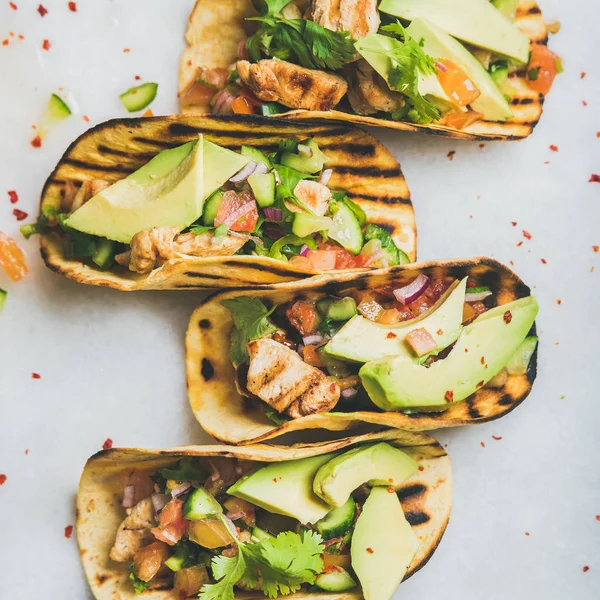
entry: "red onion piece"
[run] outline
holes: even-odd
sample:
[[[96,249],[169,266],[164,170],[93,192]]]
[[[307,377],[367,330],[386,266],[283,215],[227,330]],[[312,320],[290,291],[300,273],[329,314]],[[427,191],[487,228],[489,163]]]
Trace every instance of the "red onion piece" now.
[[[246,181],[250,175],[251,175],[255,172],[257,168],[257,164],[253,161],[249,161],[239,172],[228,180],[232,183],[240,183]]]
[[[229,228],[235,223],[247,214],[253,210],[256,205],[254,201],[245,202],[245,203],[229,215],[222,223],[226,225]]]
[[[230,531],[235,538],[238,538],[238,534],[237,529],[235,525],[232,520],[225,515],[223,517],[223,521]]]
[[[283,219],[283,211],[281,210],[270,207],[264,209],[264,214],[267,219],[274,222],[281,222]]]
[[[440,71],[444,73],[448,72],[449,70],[447,66],[442,63],[438,61],[435,64],[436,68]]]
[[[321,184],[327,186],[330,180],[333,173],[333,169],[325,169],[322,173],[318,181]]]
[[[132,508],[134,505],[135,491],[135,487],[132,485],[126,485],[124,489],[124,495],[122,505],[125,508]]]
[[[232,111],[232,104],[235,97],[226,90],[224,90],[215,96],[212,110],[213,114],[230,114]]]
[[[311,157],[313,156],[313,151],[309,146],[302,144],[298,144],[297,149],[298,153],[306,156],[310,158]]]
[[[234,521],[242,518],[246,515],[244,511],[239,511],[234,513],[228,512],[225,516],[232,521]]]
[[[297,351],[300,356],[303,357],[304,345],[305,344],[300,343],[297,348]]]
[[[469,302],[467,303],[481,301],[488,297],[492,295],[492,292],[488,290],[488,291],[481,292],[477,293],[466,293],[465,296],[465,302]]]
[[[254,173],[262,174],[266,174],[269,170],[267,166],[264,162],[259,162],[256,167]]]
[[[307,245],[303,245],[300,252],[300,256],[306,257],[310,251],[310,249]]]
[[[151,496],[152,503],[156,514],[159,515],[162,510],[169,500],[169,496],[165,494],[156,493]]]
[[[341,397],[345,399],[346,399],[350,398],[354,396],[358,393],[358,389],[353,387],[349,387],[351,388],[347,388],[341,392]]]
[[[191,484],[188,482],[184,482],[177,487],[170,491],[173,498],[177,498],[185,493],[191,488]]]
[[[393,292],[395,297],[401,304],[405,305],[411,303],[423,294],[427,288],[430,282],[430,278],[423,274],[419,274],[418,277],[409,284],[401,288],[395,289]]]
[[[303,342],[305,346],[318,344],[322,342],[324,337],[320,334],[311,334],[303,337]]]

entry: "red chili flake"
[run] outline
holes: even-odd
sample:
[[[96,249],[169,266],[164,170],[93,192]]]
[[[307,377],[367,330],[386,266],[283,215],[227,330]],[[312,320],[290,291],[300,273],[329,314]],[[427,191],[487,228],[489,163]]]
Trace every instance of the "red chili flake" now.
[[[64,534],[65,538],[70,539],[72,535],[73,531],[73,526],[71,525],[67,525],[64,530]]]
[[[18,9],[17,5],[13,2],[9,2],[10,7],[14,10],[17,10]]]
[[[586,72],[581,72],[580,78],[583,79],[586,77]]]
[[[481,446],[481,447],[485,448],[486,447],[484,442],[482,441],[480,442]]]
[[[393,480],[392,478],[388,478],[388,479],[387,481],[391,484],[393,484]]]
[[[550,164],[550,161],[544,161],[544,165]]]
[[[36,148],[40,148],[42,145],[42,141],[40,136],[38,135],[37,135],[30,142],[32,147]]]
[[[389,487],[387,491],[391,494],[395,493],[395,489],[393,487]]]
[[[583,572],[585,573],[589,571],[590,569],[590,567],[586,565],[586,566],[583,567]]]
[[[0,485],[3,485],[6,481],[7,480],[7,476],[4,474],[0,474]]]
[[[596,245],[593,245],[592,248],[595,253],[599,252],[600,246]]]
[[[600,515],[596,515],[596,520],[599,521],[600,521]]]
[[[44,39],[42,46],[43,49],[47,51],[50,49],[51,45],[49,41],[50,40]]]
[[[20,34],[19,33],[18,37],[21,41],[22,40],[24,39],[24,35]]]
[[[111,438],[107,438],[103,444],[102,447],[103,450],[107,450],[112,448],[113,446],[113,441]]]
[[[68,6],[69,10],[73,12],[77,12],[77,6],[76,2],[71,2],[73,1],[69,2],[68,1]]]
[[[26,449],[25,451],[25,455],[28,455],[29,453],[29,449]]]
[[[529,532],[525,532],[525,536],[528,536],[529,538],[530,534]]]
[[[123,53],[127,53],[131,52],[130,48],[125,48],[124,50],[123,48]]]
[[[137,80],[141,80],[141,77],[139,75],[135,75],[134,79]]]
[[[509,309],[504,313],[503,318],[506,324],[509,324],[512,320],[512,314]]]
[[[590,270],[590,272],[594,272],[595,267],[593,265]]]
[[[542,265],[543,264],[547,264],[547,260],[543,258],[541,258]]]
[[[40,16],[44,17],[48,12],[48,10],[41,4],[40,4],[37,9],[40,15]]]
[[[485,358],[483,355],[480,360],[480,361],[482,365],[485,364]]]
[[[517,222],[511,222],[511,223],[513,227],[517,226]]]
[[[437,330],[436,334],[440,336],[443,335],[443,331],[441,328]]]
[[[7,46],[9,44],[9,40],[8,39],[4,39],[2,42],[3,47],[4,46]]]
[[[390,331],[386,336],[387,339],[393,339],[399,337],[395,333]]]
[[[479,146],[479,148],[484,148],[485,146],[485,144],[484,143],[480,143]]]
[[[456,151],[452,150],[453,151],[449,151],[447,155],[447,158],[451,161],[453,160],[454,156],[456,153]]]
[[[560,151],[559,150],[558,146],[554,145],[550,145],[549,147],[551,151],[556,152]]]
[[[15,35],[14,32],[9,32],[9,36],[12,37],[16,36]]]
[[[465,351],[466,354],[468,352],[468,348],[465,348],[464,352]]]
[[[585,100],[582,100],[582,104],[585,108],[588,104]]]
[[[591,182],[600,183],[600,175],[596,174],[592,174],[588,182],[593,183]]]
[[[453,402],[454,398],[454,394],[452,390],[449,390],[445,392],[445,399],[449,402]]]
[[[418,470],[422,472],[423,471],[426,469],[421,465],[418,467]]]
[[[373,554],[374,552],[375,551],[371,548],[370,547],[366,548],[366,550],[369,554]]]
[[[192,64],[192,60],[188,60],[187,65],[187,66],[191,67],[193,63]]]
[[[479,388],[483,386],[485,382],[483,381],[485,380],[482,380],[480,381],[476,384],[477,389],[478,388]]]
[[[492,435],[492,438],[497,441],[498,441],[502,440],[502,436],[500,436]]]
[[[91,122],[90,121],[89,117],[87,115],[83,115],[83,120],[87,123]]]
[[[41,375],[39,373],[33,372],[32,375],[32,379],[41,379]]]
[[[514,261],[510,260],[509,263],[510,264],[512,265],[510,266],[514,266]]]
[[[516,246],[518,247],[522,246],[523,242],[521,241],[517,243]]]
[[[27,218],[29,214],[19,209],[15,208],[14,210],[13,208],[13,215],[16,217],[17,221],[21,221]]]
[[[153,111],[149,108],[142,114],[142,117],[153,117],[154,115]]]
[[[557,299],[556,301],[558,305],[561,305],[562,304],[562,300],[561,299]]]
[[[277,482],[277,478],[273,478],[273,482],[277,483],[275,482]]]
[[[19,200],[17,192],[14,190],[9,190],[8,193],[11,205],[12,204],[16,204],[18,201]]]
[[[524,230],[523,231],[523,235],[526,239],[531,240],[532,238],[532,236],[528,231]]]

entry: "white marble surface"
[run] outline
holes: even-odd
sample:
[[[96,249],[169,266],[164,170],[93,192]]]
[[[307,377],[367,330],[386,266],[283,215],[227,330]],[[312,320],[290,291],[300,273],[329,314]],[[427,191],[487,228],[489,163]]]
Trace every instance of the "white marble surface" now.
[[[560,18],[564,28],[551,44],[564,58],[565,70],[548,99],[545,116],[532,138],[522,143],[476,145],[410,135],[380,134],[402,163],[413,194],[420,229],[419,252],[422,259],[489,254],[508,263],[534,288],[543,308],[538,320],[541,342],[538,380],[527,403],[499,423],[440,434],[453,457],[455,484],[454,514],[446,536],[428,568],[403,585],[396,597],[411,600],[440,597],[450,600],[596,599],[600,594],[600,476],[598,467],[600,411],[597,388],[599,342],[598,305],[600,259],[591,247],[600,243],[600,185],[587,182],[593,172],[600,173],[600,69],[598,65],[600,4],[586,0],[541,0],[548,19]],[[55,276],[41,264],[36,241],[23,242],[32,274],[16,286],[0,272],[0,286],[10,291],[0,322],[0,473],[8,477],[0,489],[0,597],[15,600],[37,597],[53,599],[90,597],[80,568],[75,537],[65,540],[64,527],[74,522],[74,496],[83,462],[110,436],[116,445],[156,447],[209,440],[191,416],[185,396],[183,342],[187,319],[200,295],[194,292],[138,293],[131,295],[78,285]],[[125,114],[117,96],[135,83],[134,76],[161,84],[152,108],[157,115],[176,111],[176,70],[190,1],[79,0],[77,14],[69,11],[66,0],[44,0],[48,13],[43,19],[36,10],[39,1],[16,0],[17,10],[0,0],[0,39],[10,38],[9,46],[0,46],[0,230],[19,237],[7,191],[15,188],[21,198],[17,206],[33,215],[44,180],[68,144],[87,127],[83,114],[94,123]],[[80,111],[53,131],[38,151],[28,144],[50,93],[62,87],[70,92]],[[52,43],[49,52],[41,49],[44,38]]]

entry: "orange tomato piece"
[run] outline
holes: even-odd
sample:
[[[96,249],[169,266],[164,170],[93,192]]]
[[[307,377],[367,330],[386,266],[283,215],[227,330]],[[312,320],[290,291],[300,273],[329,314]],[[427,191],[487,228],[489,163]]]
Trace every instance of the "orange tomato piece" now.
[[[334,252],[336,256],[335,269],[347,269],[356,268],[357,264],[357,257],[342,247],[333,244],[323,243],[318,246],[319,250]]]
[[[458,107],[466,107],[477,99],[481,93],[468,76],[461,68],[454,63],[446,59],[438,61],[444,68],[438,68],[437,78],[446,93],[455,103]]]
[[[141,580],[147,582],[151,581],[158,573],[169,556],[168,546],[161,542],[155,542],[142,548],[135,554],[133,559],[135,575]]]
[[[391,309],[387,309],[380,313],[377,319],[377,322],[383,324],[394,324],[400,322],[402,319],[400,313],[397,309],[393,308]]]
[[[337,256],[337,252],[329,250],[318,250],[316,251],[310,251],[307,255],[313,269],[318,271],[323,270],[332,270],[336,268]]]
[[[182,518],[183,501],[177,499],[172,499],[162,510],[159,517],[159,527],[152,529],[152,532],[157,539],[170,545],[175,545],[183,536],[186,530],[188,522]]]
[[[467,112],[453,113],[448,113],[444,119],[444,125],[461,131],[473,123],[482,119],[484,114],[473,110],[468,110]]]
[[[228,226],[230,230],[238,232],[253,232],[259,217],[256,202],[251,194],[245,191],[238,194],[232,190],[225,192],[214,221],[215,226],[218,226],[225,222],[229,222],[228,220],[232,214],[248,203],[253,203],[248,207],[249,211],[233,223]]]
[[[244,95],[240,94],[233,101],[232,105],[232,109],[235,114],[254,114],[254,107],[250,100]]]
[[[547,94],[551,88],[558,71],[557,62],[561,59],[558,55],[549,50],[545,44],[534,44],[532,46],[530,60],[527,69],[527,80],[530,88],[542,94]]]
[[[438,347],[437,342],[425,328],[417,328],[408,333],[405,338],[406,343],[410,346],[416,355],[420,357],[434,350]]]
[[[318,316],[316,308],[314,304],[309,302],[299,300],[290,305],[286,311],[286,315],[292,326],[298,330],[301,335],[310,335],[316,331],[318,324]]]
[[[319,346],[315,345],[309,345],[304,347],[303,354],[304,361],[311,366],[320,367],[324,366],[324,362],[323,362],[321,357],[317,350]]]
[[[9,276],[14,281],[18,281],[28,274],[29,271],[23,253],[14,239],[0,231],[0,265],[5,269]]]

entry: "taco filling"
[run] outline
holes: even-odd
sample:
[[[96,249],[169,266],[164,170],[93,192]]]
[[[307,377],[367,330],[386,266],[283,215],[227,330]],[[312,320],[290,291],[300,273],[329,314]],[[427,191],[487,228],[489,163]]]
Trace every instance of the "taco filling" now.
[[[280,305],[270,305],[255,297],[241,297],[222,301],[223,306],[230,311],[234,324],[231,340],[231,358],[236,369],[237,385],[241,394],[264,403],[266,416],[275,423],[322,412],[385,411],[421,412],[445,410],[485,387],[503,388],[510,378],[526,374],[538,338],[530,334],[538,309],[536,298],[529,296],[499,305],[492,291],[474,278],[430,277],[422,273],[407,285],[390,284],[370,290],[351,289],[336,296],[302,296]]]
[[[313,139],[280,141],[278,150],[267,155],[256,147],[242,146],[240,154],[210,142],[201,135],[199,140],[161,152],[145,165],[124,179],[112,184],[99,179],[85,181],[78,187],[70,181],[65,186],[60,210],[45,205],[37,224],[24,226],[22,230],[25,236],[50,230],[61,231],[66,238],[65,257],[80,259],[102,269],[120,268],[146,275],[176,257],[225,257],[235,255],[269,257],[310,272],[340,269],[386,267],[410,262],[385,229],[367,222],[367,215],[344,191],[329,188],[332,170],[327,168],[327,158]]]
[[[514,118],[509,99],[517,91],[511,82],[511,75],[526,73],[524,86],[546,95],[562,66],[559,57],[547,49],[545,43],[532,44],[528,36],[514,23],[518,0],[382,0],[379,4],[374,0],[252,0],[256,11],[245,15],[249,34],[239,45],[237,61],[227,68],[187,64],[186,69],[196,68],[195,76],[180,93],[182,108],[208,106],[217,114],[239,113],[273,115],[291,110],[326,111],[336,109],[352,114],[420,124],[433,123],[460,130],[479,120],[501,122]]]
[[[203,600],[234,598],[237,593],[252,591],[274,598],[302,590],[312,592],[321,590],[339,593],[362,588],[364,597],[374,600],[388,600],[405,576],[419,548],[420,542],[404,514],[397,492],[405,481],[425,468],[411,456],[391,444],[379,442],[302,459],[268,464],[223,457],[186,457],[159,470],[128,470],[123,473],[122,503],[124,515],[109,553],[110,560],[130,565],[130,584],[137,594],[149,589],[173,590],[178,598],[199,597]]]

